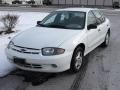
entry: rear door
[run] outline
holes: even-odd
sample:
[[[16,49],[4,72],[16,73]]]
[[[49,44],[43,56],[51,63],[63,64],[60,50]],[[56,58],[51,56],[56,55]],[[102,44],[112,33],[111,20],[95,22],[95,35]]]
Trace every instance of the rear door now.
[[[99,36],[99,42],[102,42],[104,40],[106,33],[108,29],[108,25],[107,24],[106,19],[102,13],[98,10],[93,10],[93,12],[97,20],[97,25],[99,29],[98,31],[99,33],[100,38]]]
[[[93,29],[87,30],[87,43],[89,50],[90,51],[95,48],[98,44],[99,38],[99,34],[100,36],[98,29],[99,31],[99,27],[95,28],[97,29]],[[87,19],[87,26],[91,24],[95,24],[96,26],[97,22],[96,18],[92,11],[91,10],[88,14]]]

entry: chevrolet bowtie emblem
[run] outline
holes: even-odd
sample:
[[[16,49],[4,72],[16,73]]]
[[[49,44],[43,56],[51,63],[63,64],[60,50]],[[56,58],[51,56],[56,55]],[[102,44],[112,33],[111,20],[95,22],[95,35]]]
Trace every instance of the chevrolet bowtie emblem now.
[[[19,51],[24,52],[26,51],[26,49],[22,49]]]

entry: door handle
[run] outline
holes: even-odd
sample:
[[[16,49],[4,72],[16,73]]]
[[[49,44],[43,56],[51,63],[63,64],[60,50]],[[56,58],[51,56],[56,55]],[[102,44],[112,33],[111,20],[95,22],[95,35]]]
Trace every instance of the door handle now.
[[[101,31],[101,29],[98,29],[98,31]]]

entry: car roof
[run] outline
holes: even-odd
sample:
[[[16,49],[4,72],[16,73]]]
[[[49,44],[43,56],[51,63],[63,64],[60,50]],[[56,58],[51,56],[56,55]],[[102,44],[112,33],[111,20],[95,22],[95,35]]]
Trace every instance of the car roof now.
[[[59,9],[56,11],[78,11],[85,12],[89,12],[91,10],[99,10],[95,8],[66,8],[64,9]]]

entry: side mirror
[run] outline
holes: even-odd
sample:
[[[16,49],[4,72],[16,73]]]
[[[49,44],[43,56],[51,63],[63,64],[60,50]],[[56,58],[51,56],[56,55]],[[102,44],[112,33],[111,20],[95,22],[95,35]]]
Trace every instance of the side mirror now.
[[[37,21],[37,25],[40,25],[41,21]]]
[[[97,25],[93,24],[91,24],[87,26],[88,31],[89,30],[92,29],[96,29],[97,27]]]

